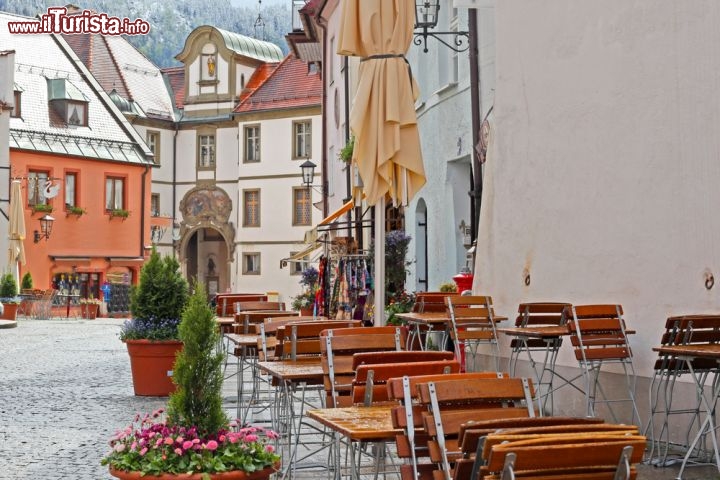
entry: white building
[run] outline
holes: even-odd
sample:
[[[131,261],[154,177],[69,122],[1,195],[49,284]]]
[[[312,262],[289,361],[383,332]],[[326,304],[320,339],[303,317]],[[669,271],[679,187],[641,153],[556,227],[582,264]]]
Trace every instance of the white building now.
[[[1,50],[0,55],[0,212],[0,225],[5,225],[5,232],[8,228],[9,197],[10,180],[11,176],[9,154],[9,120],[15,105],[14,96],[14,76],[15,64],[14,60],[15,52],[11,50]],[[8,252],[9,239],[7,235],[0,235],[0,252]]]

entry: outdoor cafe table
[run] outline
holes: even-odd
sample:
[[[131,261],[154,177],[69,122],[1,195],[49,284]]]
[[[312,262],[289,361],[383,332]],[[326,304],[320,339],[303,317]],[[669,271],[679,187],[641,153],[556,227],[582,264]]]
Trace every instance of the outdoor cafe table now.
[[[393,428],[391,414],[391,410],[398,405],[381,405],[379,406],[356,406],[352,407],[316,409],[307,411],[307,416],[341,435],[345,436],[350,444],[354,442],[386,442],[394,440],[397,434],[401,433],[401,430]],[[334,458],[336,479],[340,477],[340,455],[339,448],[336,448]],[[351,478],[359,478],[354,458],[351,462]],[[336,446],[339,446],[339,438],[336,437]]]
[[[249,359],[248,350],[252,348],[257,348],[258,335],[252,334],[245,335],[240,334],[228,333],[223,336],[229,343],[233,345],[232,350],[228,347],[228,351],[232,351],[233,353],[237,358],[237,409],[236,414],[238,419],[244,418],[242,411],[242,401],[244,389],[244,379],[245,367]],[[255,379],[255,372],[254,365],[250,364],[253,380]],[[239,350],[239,356],[234,353]]]
[[[271,411],[273,429],[279,432],[283,432],[282,423],[284,419],[287,423],[287,452],[282,449],[284,470],[282,477],[294,477],[294,472],[298,462],[294,461],[301,435],[306,401],[306,391],[308,386],[323,385],[323,371],[320,357],[302,357],[294,360],[267,361],[257,362],[258,369],[272,376],[278,386]],[[297,412],[295,408],[295,397],[294,393],[299,390],[300,395],[298,399],[300,407]]]
[[[680,480],[695,447],[703,435],[710,433],[715,457],[715,463],[720,473],[720,457],[715,430],[714,415],[716,402],[720,393],[720,382],[715,382],[712,393],[709,398],[705,394],[704,385],[693,369],[693,361],[697,359],[713,360],[720,365],[720,344],[691,344],[687,345],[672,345],[654,347],[653,350],[664,355],[674,356],[681,360],[685,361],[695,384],[697,395],[705,410],[705,417],[696,435],[688,448],[677,477]]]

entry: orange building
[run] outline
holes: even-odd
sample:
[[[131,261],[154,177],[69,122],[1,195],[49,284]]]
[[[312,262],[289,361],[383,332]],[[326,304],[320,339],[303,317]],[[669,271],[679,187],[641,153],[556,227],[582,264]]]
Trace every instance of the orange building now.
[[[21,179],[27,237],[24,242],[27,263],[20,266],[20,275],[30,271],[36,288],[54,287],[71,295],[101,297],[100,286],[107,282],[113,284],[117,302],[125,302],[130,283],[135,283],[150,244],[150,206],[153,153],[81,62],[76,61],[71,49],[61,37],[52,35],[9,35],[5,26],[0,28],[0,43],[16,52],[14,77],[15,105],[11,114],[9,138],[11,178]],[[41,233],[40,218],[46,215],[53,216],[52,229],[46,239]],[[18,20],[17,16],[0,13],[0,24]]]

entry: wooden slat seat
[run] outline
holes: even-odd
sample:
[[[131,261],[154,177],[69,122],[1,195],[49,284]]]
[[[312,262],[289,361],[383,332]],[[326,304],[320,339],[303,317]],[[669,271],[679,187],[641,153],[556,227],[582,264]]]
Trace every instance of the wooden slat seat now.
[[[455,348],[456,358],[463,358],[460,349],[463,348],[470,353],[466,359],[466,364],[469,356],[475,359],[480,344],[487,344],[492,347],[495,360],[496,370],[499,370],[499,350],[498,346],[495,315],[491,296],[461,296],[446,297],[446,302],[449,318],[447,325],[447,330]]]
[[[282,357],[285,358],[295,359],[299,356],[319,356],[321,353],[321,345],[320,336],[321,332],[330,329],[339,329],[356,327],[360,325],[362,321],[356,320],[324,320],[324,321],[289,323],[285,325],[283,329],[282,350]]]

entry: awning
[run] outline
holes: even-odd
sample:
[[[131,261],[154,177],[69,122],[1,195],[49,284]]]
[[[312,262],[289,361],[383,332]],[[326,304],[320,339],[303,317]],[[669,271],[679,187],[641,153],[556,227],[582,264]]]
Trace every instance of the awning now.
[[[145,258],[141,257],[107,257],[107,261],[110,263],[110,267],[119,267],[123,266],[128,267],[141,266],[145,263]]]
[[[329,215],[320,222],[312,229],[307,231],[304,238],[304,243],[310,244],[316,242],[318,237],[318,226],[328,225],[335,221],[341,216],[349,212],[354,206],[354,200],[350,200],[344,204],[337,210]]]
[[[304,258],[313,252],[322,247],[322,243],[316,242],[310,245],[309,245],[301,251],[298,252],[287,258],[280,260],[280,268],[284,268],[288,263],[295,262],[305,262]]]

